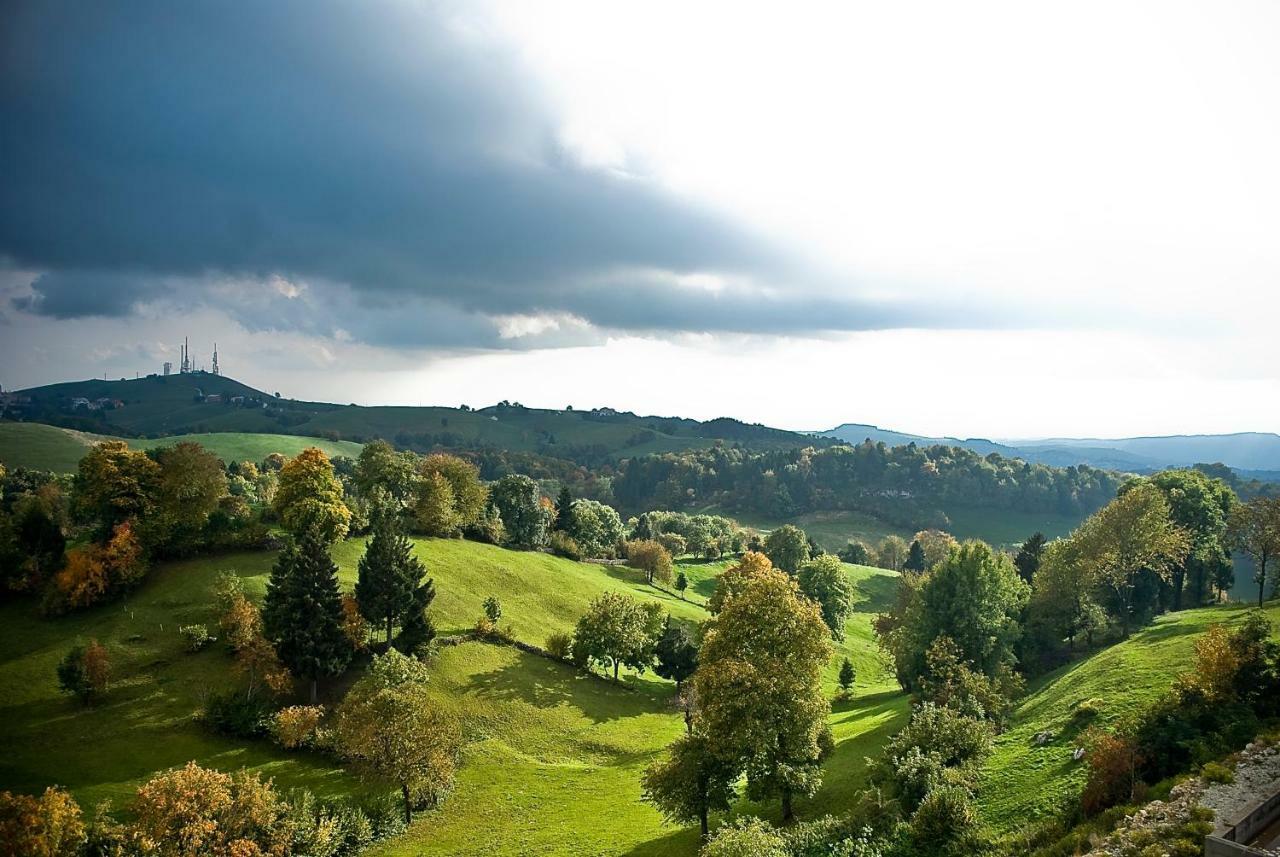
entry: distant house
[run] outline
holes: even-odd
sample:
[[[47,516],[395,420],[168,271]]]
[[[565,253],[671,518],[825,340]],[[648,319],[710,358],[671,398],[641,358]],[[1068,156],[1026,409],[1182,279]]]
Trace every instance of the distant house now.
[[[209,394],[205,397],[204,402],[212,404],[219,404],[223,402],[223,395],[218,393]]]
[[[87,398],[81,397],[75,397],[70,400],[70,410],[77,410],[81,408],[88,409],[93,409],[93,405]]]
[[[243,406],[246,400],[244,395],[240,395],[234,396],[230,399],[231,404],[239,406]]]

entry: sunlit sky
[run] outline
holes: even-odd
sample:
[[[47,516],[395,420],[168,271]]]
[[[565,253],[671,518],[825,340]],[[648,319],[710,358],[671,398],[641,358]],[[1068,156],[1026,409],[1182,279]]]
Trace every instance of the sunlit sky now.
[[[201,356],[217,341],[224,371],[248,384],[294,397],[358,403],[595,406],[701,418],[729,416],[802,430],[856,421],[925,434],[1011,438],[1280,430],[1280,5],[1272,3],[689,3],[513,2],[247,5],[141,3],[82,14],[76,3],[12,3],[0,39],[0,142],[10,189],[0,196],[0,382],[6,389],[85,377],[157,371],[186,333]]]

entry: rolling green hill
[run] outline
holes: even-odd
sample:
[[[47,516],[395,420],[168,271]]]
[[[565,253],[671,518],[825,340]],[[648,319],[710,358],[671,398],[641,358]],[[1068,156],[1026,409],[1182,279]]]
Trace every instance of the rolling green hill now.
[[[1091,723],[1107,726],[1150,706],[1192,662],[1195,638],[1213,625],[1238,623],[1248,613],[1248,607],[1225,606],[1180,612],[1159,617],[1153,624],[1134,633],[1129,639],[1036,679],[1016,708],[1011,728],[997,739],[994,752],[984,769],[979,795],[984,818],[1004,834],[1057,813],[1080,794],[1086,773],[1084,764],[1071,761],[1076,737]],[[1100,711],[1095,720],[1072,720],[1077,703],[1094,699]],[[1032,737],[1043,731],[1054,731],[1056,738],[1045,746],[1035,747]],[[1265,609],[1273,623],[1280,621],[1280,604]]]
[[[35,423],[0,422],[0,462],[11,467],[21,467],[65,473],[74,472],[79,460],[93,443],[117,438]],[[309,446],[319,447],[330,457],[340,456],[356,457],[360,454],[361,444],[292,435],[225,432],[208,434],[182,435],[151,439],[123,438],[135,449],[146,449],[187,441],[199,443],[226,462],[245,460],[259,462],[272,453],[278,452],[293,457]]]
[[[152,772],[192,760],[223,769],[248,766],[275,778],[280,786],[304,786],[326,796],[362,788],[330,760],[315,754],[285,752],[266,742],[234,741],[213,736],[192,719],[207,694],[233,685],[232,661],[219,645],[198,654],[185,654],[176,626],[194,622],[214,623],[208,590],[219,569],[236,570],[252,597],[262,596],[273,555],[253,552],[165,564],[128,600],[57,619],[40,619],[29,601],[0,605],[0,715],[9,727],[0,736],[0,787],[28,791],[63,783],[87,807],[106,797],[123,804]],[[697,831],[665,825],[656,811],[639,801],[639,771],[683,729],[669,681],[628,672],[620,686],[516,649],[469,641],[446,649],[431,663],[432,691],[440,702],[464,715],[469,739],[455,792],[439,810],[422,814],[408,833],[377,848],[379,855],[558,854],[693,854]],[[591,597],[610,589],[657,601],[677,617],[697,621],[707,617],[703,607],[644,585],[638,572],[454,540],[417,540],[415,549],[434,578],[438,594],[432,610],[441,634],[472,627],[488,594],[499,596],[504,620],[519,640],[542,644],[549,632],[570,630]],[[842,809],[861,783],[862,764],[905,719],[906,705],[871,638],[870,619],[889,599],[894,576],[877,569],[848,567],[862,599],[827,673],[827,686],[833,691],[839,659],[848,653],[858,667],[857,698],[831,714],[838,750],[827,763],[826,783],[815,799],[796,804],[801,817]],[[57,692],[53,668],[69,646],[92,638],[104,642],[113,661],[113,686],[105,701],[83,709]],[[344,586],[351,587],[363,543],[356,539],[335,549]],[[700,563],[701,588],[725,563]]]
[[[537,452],[570,460],[704,448],[718,441],[743,444],[753,448],[794,448],[829,442],[810,436],[727,419],[704,421],[664,417],[647,417],[605,409],[588,411],[536,409],[505,403],[477,410],[445,407],[378,406],[366,407],[285,399],[250,387],[225,376],[195,373],[115,381],[93,380],[56,384],[19,391],[32,400],[18,412],[24,420],[56,424],[98,433],[154,437],[164,435],[217,432],[287,433],[361,441],[383,438],[403,446],[501,449],[518,452]],[[118,400],[123,406],[92,411],[70,407],[74,398]],[[219,395],[217,404],[200,396]],[[245,397],[244,403],[232,404],[233,397]]]

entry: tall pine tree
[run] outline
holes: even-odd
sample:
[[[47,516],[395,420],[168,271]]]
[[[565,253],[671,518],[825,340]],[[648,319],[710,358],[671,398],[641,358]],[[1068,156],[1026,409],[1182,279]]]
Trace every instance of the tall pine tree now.
[[[412,555],[412,545],[401,529],[395,511],[385,506],[375,510],[371,538],[359,563],[355,595],[361,615],[375,626],[385,628],[387,646],[391,645],[393,625],[411,614],[414,606],[415,591],[424,573],[423,565]]]
[[[925,571],[927,567],[927,562],[923,547],[918,540],[913,540],[910,546],[908,556],[902,567],[906,570],[919,573]]]
[[[319,527],[309,527],[297,541],[291,541],[281,554],[272,570],[268,585],[262,614],[264,633],[274,645],[281,660],[294,674],[310,681],[312,704],[316,701],[318,680],[322,677],[338,675],[345,669],[352,655],[351,645],[343,630],[343,613],[336,565],[330,557],[327,543]]]
[[[573,499],[570,490],[567,486],[562,486],[557,497],[555,508],[556,514],[553,529],[560,531],[568,531],[571,521]]]
[[[428,579],[415,588],[412,607],[404,619],[401,630],[395,641],[395,647],[403,653],[412,655],[417,653],[419,649],[432,641],[435,636],[435,627],[426,611],[436,595],[432,579]]]

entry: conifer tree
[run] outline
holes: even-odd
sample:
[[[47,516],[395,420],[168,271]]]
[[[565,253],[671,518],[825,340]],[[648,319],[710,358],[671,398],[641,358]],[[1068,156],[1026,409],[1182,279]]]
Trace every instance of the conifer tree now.
[[[413,654],[433,640],[436,632],[433,624],[427,612],[428,608],[436,595],[432,579],[428,579],[416,587],[411,608],[403,621],[401,631],[395,641],[395,648],[406,654]]]
[[[395,511],[383,506],[375,511],[372,536],[359,563],[355,594],[361,615],[376,627],[385,628],[387,646],[391,644],[393,627],[396,621],[409,617],[414,607],[415,588],[419,585],[425,569],[412,553],[412,545],[400,528]]]
[[[573,500],[571,492],[567,486],[562,486],[557,497],[555,508],[556,514],[553,529],[559,531],[567,531],[571,523],[572,508]]]
[[[316,702],[317,682],[321,676],[336,676],[344,670],[351,658],[351,645],[343,630],[343,613],[336,566],[330,556],[326,539],[319,527],[311,527],[283,550],[273,569],[269,580],[262,614],[265,634],[274,645],[281,660],[294,674],[310,681],[312,703]]]
[[[913,540],[910,546],[907,558],[903,565],[904,570],[913,571],[919,573],[925,571],[927,566],[924,549],[919,540]]]

